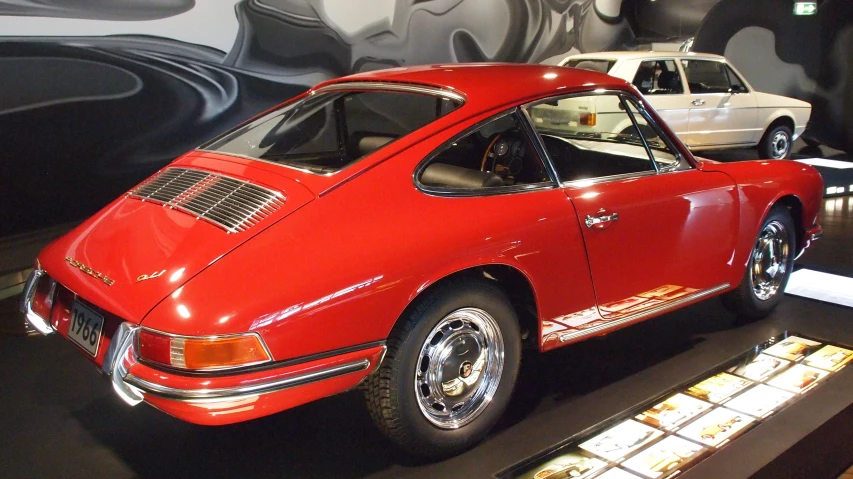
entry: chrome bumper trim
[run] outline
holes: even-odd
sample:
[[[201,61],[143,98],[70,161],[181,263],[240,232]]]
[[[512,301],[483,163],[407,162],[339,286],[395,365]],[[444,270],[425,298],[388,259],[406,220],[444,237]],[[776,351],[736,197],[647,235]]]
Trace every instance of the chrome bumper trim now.
[[[560,342],[564,342],[586,336],[598,334],[605,330],[615,327],[622,324],[634,321],[660,313],[671,310],[685,304],[699,299],[724,290],[730,287],[730,283],[726,283],[707,289],[695,292],[673,301],[639,313],[634,314],[618,319],[587,329],[572,333],[562,334],[559,338]]]
[[[270,393],[368,369],[371,363],[366,358],[354,362],[282,379],[245,386],[229,388],[205,389],[177,389],[156,384],[129,374],[124,377],[123,381],[129,385],[145,393],[164,398],[181,401],[204,402],[211,402],[233,400],[248,396]]]
[[[139,389],[125,382],[129,372],[125,363],[129,358],[131,365],[136,363],[136,353],[134,349],[136,334],[140,327],[124,321],[115,332],[106,353],[101,367],[103,372],[110,376],[113,387],[118,396],[128,404],[134,406],[143,401],[144,397]]]
[[[27,329],[33,328],[43,335],[48,335],[55,332],[48,320],[43,319],[32,310],[32,305],[38,281],[41,276],[46,272],[40,268],[36,268],[30,274],[27,281],[21,298],[20,307],[21,312],[25,314],[27,325]]]

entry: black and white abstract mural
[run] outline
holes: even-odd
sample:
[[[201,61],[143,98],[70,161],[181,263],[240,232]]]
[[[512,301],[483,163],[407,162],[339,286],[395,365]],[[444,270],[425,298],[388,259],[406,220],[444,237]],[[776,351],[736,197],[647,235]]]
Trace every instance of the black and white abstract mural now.
[[[177,156],[226,129],[325,80],[360,71],[427,63],[496,61],[509,62],[551,62],[570,53],[641,48],[655,42],[677,43],[695,36],[694,50],[726,54],[758,89],[804,99],[815,104],[811,134],[830,145],[853,151],[853,46],[853,1],[822,0],[817,17],[792,17],[790,0],[377,0],[0,0],[0,218],[0,238],[29,233],[86,217]]]

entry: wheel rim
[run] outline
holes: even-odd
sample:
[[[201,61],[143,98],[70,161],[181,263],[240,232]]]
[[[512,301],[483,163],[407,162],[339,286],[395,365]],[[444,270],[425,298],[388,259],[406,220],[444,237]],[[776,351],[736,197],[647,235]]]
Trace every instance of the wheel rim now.
[[[504,363],[504,343],[500,329],[494,318],[486,311],[476,308],[462,308],[447,315],[431,330],[421,349],[414,377],[416,395],[421,412],[433,424],[444,429],[456,429],[469,423],[482,413],[491,401],[500,382]]]
[[[772,154],[774,158],[779,159],[783,158],[787,155],[790,143],[790,140],[786,132],[781,131],[777,131],[774,135],[771,145],[772,145]]]
[[[752,262],[752,282],[755,295],[759,300],[765,301],[775,296],[787,274],[788,262],[790,251],[787,228],[778,221],[772,221],[765,226],[759,236],[753,251]]]

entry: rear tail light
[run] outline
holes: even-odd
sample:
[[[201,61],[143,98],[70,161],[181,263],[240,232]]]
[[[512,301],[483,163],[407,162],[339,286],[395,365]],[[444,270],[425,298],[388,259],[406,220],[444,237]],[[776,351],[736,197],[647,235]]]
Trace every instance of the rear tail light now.
[[[596,126],[596,113],[581,113],[579,119],[579,124],[586,126]]]
[[[226,369],[259,364],[271,361],[271,356],[259,335],[255,333],[216,337],[198,337],[178,336],[142,329],[138,338],[138,354],[141,359],[174,368],[200,371]]]

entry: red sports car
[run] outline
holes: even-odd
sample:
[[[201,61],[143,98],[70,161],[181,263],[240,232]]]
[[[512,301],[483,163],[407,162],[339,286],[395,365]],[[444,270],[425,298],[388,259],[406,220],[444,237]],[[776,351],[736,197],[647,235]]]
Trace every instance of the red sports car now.
[[[537,65],[457,64],[391,69],[329,81],[187,153],[134,188],[44,250],[27,285],[22,306],[31,325],[44,333],[59,332],[110,377],[116,392],[130,404],[145,402],[183,420],[213,426],[261,417],[361,385],[375,422],[396,444],[418,455],[439,456],[457,453],[482,438],[501,415],[514,387],[522,348],[548,350],[605,333],[717,294],[741,315],[761,317],[779,302],[795,256],[821,234],[817,221],[823,181],[812,167],[788,161],[755,161],[725,164],[693,157],[629,83],[595,72]]]

